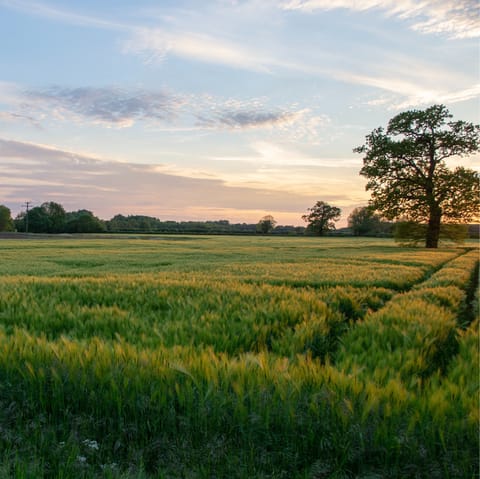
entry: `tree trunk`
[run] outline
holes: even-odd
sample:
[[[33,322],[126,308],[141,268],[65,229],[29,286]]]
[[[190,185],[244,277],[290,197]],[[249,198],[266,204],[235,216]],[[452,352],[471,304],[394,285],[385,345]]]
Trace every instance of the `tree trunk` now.
[[[440,206],[436,205],[430,208],[430,212],[427,230],[426,237],[426,242],[425,244],[426,248],[438,248],[439,239],[440,233],[440,228],[442,212]]]

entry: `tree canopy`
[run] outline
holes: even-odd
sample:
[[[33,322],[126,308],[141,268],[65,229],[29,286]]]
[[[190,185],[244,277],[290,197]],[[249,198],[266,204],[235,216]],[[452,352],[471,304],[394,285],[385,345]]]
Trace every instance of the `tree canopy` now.
[[[356,207],[351,213],[348,218],[348,227],[352,229],[353,234],[356,236],[375,236],[388,234],[391,227],[390,223],[383,222],[380,216],[370,207]]]
[[[91,211],[84,209],[76,211],[66,212],[62,205],[54,202],[46,202],[28,210],[28,217],[26,210],[19,213],[11,224],[11,229],[20,232],[26,232],[28,220],[28,232],[45,234],[58,233],[168,233],[195,234],[243,234],[252,235],[259,232],[263,232],[281,235],[303,235],[306,228],[297,226],[287,225],[278,226],[276,220],[270,215],[265,216],[257,223],[231,223],[227,220],[203,221],[162,221],[158,218],[142,215],[127,215],[117,214],[109,220],[102,220],[95,216]],[[0,232],[2,228],[2,214],[9,218],[11,213],[8,208],[0,206]]]
[[[0,205],[0,231],[11,231],[13,228],[13,221],[11,217],[11,210],[7,207],[3,205]]]
[[[273,216],[271,215],[267,215],[263,217],[262,217],[258,223],[257,224],[257,232],[263,234],[267,234],[271,232],[275,227],[277,223]]]
[[[309,213],[302,216],[302,218],[307,224],[307,232],[309,232],[321,236],[325,235],[329,231],[335,230],[335,222],[339,220],[341,213],[340,208],[332,206],[325,202],[321,201],[317,201],[313,207],[308,209]]]
[[[461,166],[450,170],[445,162],[446,158],[466,156],[479,151],[480,137],[480,126],[463,121],[450,121],[452,116],[444,105],[435,105],[423,110],[412,110],[401,113],[390,119],[386,132],[381,126],[366,136],[366,143],[362,146],[355,148],[355,152],[364,154],[363,165],[360,174],[368,179],[366,189],[371,191],[371,207],[381,212],[387,219],[407,221],[426,224],[425,233],[425,247],[430,248],[438,247],[441,222],[462,223],[470,221],[477,215],[480,204],[479,193],[479,175],[474,171]]]
[[[45,202],[40,206],[34,207],[28,211],[28,231],[36,233],[62,233],[65,229],[66,212],[62,205],[55,202]],[[20,213],[15,220],[15,226],[18,231],[26,231],[27,213]]]
[[[48,233],[59,233],[65,230],[65,226],[66,216],[66,212],[64,208],[61,204],[52,201],[41,204],[41,208],[45,211],[48,219],[47,229]]]
[[[28,212],[28,231],[32,233],[46,233],[50,234],[63,233],[81,233],[100,232],[105,231],[105,226],[103,221],[97,218],[89,211],[85,210],[81,210],[74,212],[66,212],[64,208],[61,204],[54,202],[46,202],[39,206],[31,208]],[[27,230],[27,212],[21,212],[14,221],[16,230],[22,232]]]
[[[95,216],[94,216],[92,212],[88,210],[83,209],[78,211],[70,212],[66,213],[65,229],[67,233],[98,233],[106,231],[106,228],[104,222]]]

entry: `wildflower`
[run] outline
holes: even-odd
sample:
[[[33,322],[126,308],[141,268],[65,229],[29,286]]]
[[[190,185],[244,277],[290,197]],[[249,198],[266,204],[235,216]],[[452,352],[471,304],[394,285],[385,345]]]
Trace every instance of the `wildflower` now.
[[[95,450],[99,450],[99,445],[97,441],[93,440],[85,439],[83,442],[84,445],[90,449]]]

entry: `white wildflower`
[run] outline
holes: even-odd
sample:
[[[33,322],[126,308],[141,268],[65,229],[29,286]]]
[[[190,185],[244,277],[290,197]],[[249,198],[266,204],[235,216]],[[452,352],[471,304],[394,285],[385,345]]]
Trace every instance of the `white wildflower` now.
[[[84,445],[90,449],[95,450],[99,450],[99,445],[97,441],[93,440],[85,439],[83,442]]]

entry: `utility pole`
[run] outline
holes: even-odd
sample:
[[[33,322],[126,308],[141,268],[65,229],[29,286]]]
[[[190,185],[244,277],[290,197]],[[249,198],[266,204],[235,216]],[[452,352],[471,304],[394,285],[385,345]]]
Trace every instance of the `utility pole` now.
[[[25,216],[26,222],[26,233],[28,233],[28,217],[29,207],[31,203],[31,201],[26,201],[23,206],[26,206],[26,218]]]

